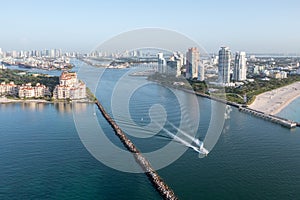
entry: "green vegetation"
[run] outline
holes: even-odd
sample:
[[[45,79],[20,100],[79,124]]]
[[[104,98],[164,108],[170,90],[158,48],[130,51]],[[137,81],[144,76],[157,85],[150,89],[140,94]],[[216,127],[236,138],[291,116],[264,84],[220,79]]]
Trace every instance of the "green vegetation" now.
[[[163,85],[166,85],[171,86],[176,88],[178,87],[186,89],[192,89],[190,83],[183,77],[176,77],[172,75],[162,74],[156,72],[155,74],[148,76],[148,80],[151,81],[153,81]],[[181,83],[184,85],[174,85],[175,82]]]
[[[89,88],[86,88],[86,92],[88,100],[92,102],[95,102],[97,99],[93,93],[91,92]]]
[[[191,80],[189,80],[189,83],[192,87],[194,91],[199,92],[204,94],[208,94],[208,87],[206,83],[204,82],[206,81]]]
[[[59,84],[59,77],[53,77],[46,75],[41,75],[35,76],[30,73],[25,72],[20,70],[14,70],[7,69],[3,70],[0,70],[0,82],[4,82],[8,83],[12,80],[15,84],[20,85],[28,83],[32,83],[32,85],[36,85],[38,83],[42,84],[48,87],[51,93],[54,90],[55,86]]]
[[[268,81],[259,79],[255,79],[253,82],[245,81],[244,85],[237,87],[226,87],[225,90],[226,96],[226,100],[234,102],[241,104],[245,104],[243,96],[246,95],[247,99],[246,104],[251,104],[255,99],[256,95],[272,90],[300,81],[300,75],[292,75],[285,79],[276,79],[272,78]],[[202,81],[192,80],[186,80],[185,78],[181,77],[178,78],[174,76],[156,73],[148,77],[148,80],[157,82],[163,85],[166,85],[178,88],[191,89],[197,92],[205,94],[209,94],[208,89],[209,89],[206,83]],[[185,85],[174,85],[175,82],[181,82]],[[218,96],[218,92],[214,92],[214,96]],[[217,85],[214,89],[218,90]]]
[[[292,75],[285,79],[276,79],[272,78],[268,81],[259,79],[256,79],[252,82],[248,82],[246,83],[242,86],[236,88],[234,87],[226,87],[225,92],[226,90],[227,97],[229,97],[228,100],[233,101],[238,103],[243,102],[243,99],[240,97],[246,95],[247,97],[247,104],[251,104],[255,99],[256,95],[272,90],[300,81],[300,76],[298,75]],[[235,96],[230,94],[236,94]]]

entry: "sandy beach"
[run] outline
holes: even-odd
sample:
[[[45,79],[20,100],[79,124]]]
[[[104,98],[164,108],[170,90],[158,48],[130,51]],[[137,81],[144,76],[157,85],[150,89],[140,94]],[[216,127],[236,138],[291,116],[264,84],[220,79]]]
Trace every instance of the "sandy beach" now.
[[[274,115],[278,113],[284,108],[297,98],[300,97],[300,82],[297,82],[290,85],[286,86],[267,92],[261,94],[257,96],[254,102],[249,106],[250,108],[270,114]]]

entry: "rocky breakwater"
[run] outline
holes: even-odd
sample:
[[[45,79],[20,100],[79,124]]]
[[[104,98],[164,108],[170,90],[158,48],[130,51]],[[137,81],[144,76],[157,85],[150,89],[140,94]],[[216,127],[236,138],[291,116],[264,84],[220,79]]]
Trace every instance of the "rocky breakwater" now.
[[[116,135],[117,135],[123,144],[133,155],[136,161],[141,167],[144,171],[148,178],[151,182],[154,187],[164,199],[170,200],[174,200],[178,199],[173,191],[163,180],[158,174],[152,167],[150,163],[135,146],[125,134],[119,127],[116,123],[108,114],[105,110],[101,103],[97,100],[95,103],[102,114],[103,116],[111,126],[114,130]]]

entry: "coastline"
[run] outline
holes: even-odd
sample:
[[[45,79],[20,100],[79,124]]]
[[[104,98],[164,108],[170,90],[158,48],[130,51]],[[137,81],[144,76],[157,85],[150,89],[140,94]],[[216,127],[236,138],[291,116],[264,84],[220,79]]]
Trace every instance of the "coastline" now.
[[[0,97],[0,104],[17,103],[48,103],[57,103],[61,102],[68,103],[74,103],[72,102],[79,103],[94,103],[94,101],[85,99],[77,100],[68,101],[66,100],[58,100],[50,101],[42,99],[10,99],[6,97]]]
[[[251,105],[250,103],[249,108],[261,111],[268,114],[275,115],[279,113],[281,111],[293,101],[298,98],[300,97],[300,82],[297,82],[292,84],[279,88],[273,90],[257,95],[255,100]]]
[[[52,102],[42,99],[25,99],[27,100],[23,99],[10,99],[6,97],[0,97],[0,104],[13,103],[20,103],[24,102],[27,103],[25,102],[32,103],[50,103]]]

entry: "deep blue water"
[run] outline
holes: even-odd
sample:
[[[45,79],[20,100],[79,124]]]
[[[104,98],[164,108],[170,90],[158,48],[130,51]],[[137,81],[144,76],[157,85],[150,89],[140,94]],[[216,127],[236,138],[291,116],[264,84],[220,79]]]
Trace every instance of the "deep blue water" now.
[[[93,157],[85,148],[79,138],[73,121],[72,108],[70,104],[0,104],[0,199],[161,199],[144,174],[136,174],[121,172],[107,167]],[[188,149],[180,158],[170,165],[158,171],[161,176],[181,199],[300,199],[300,132],[298,128],[291,130],[253,116],[240,112],[233,107],[230,117],[225,123],[223,131],[216,145],[207,157],[200,159],[194,150]],[[176,111],[177,101],[169,90],[156,84],[151,84],[137,90],[132,97],[129,104],[130,112],[134,122],[142,126],[149,122],[147,111],[151,104],[162,103],[170,115],[168,119],[176,125],[176,121],[181,113]],[[119,70],[111,69],[106,71],[100,83],[96,94],[111,115],[111,99],[112,89],[116,82],[126,70]],[[169,143],[171,139],[162,133],[146,139],[142,139],[130,136],[138,148],[145,152],[158,149]],[[211,103],[208,99],[198,98],[200,113],[199,127],[197,135],[201,140],[205,136],[211,116]],[[96,110],[99,123],[110,140],[118,146],[122,146],[110,127]],[[299,107],[296,101],[295,108],[292,103],[288,108],[294,111],[290,114],[299,116]],[[81,106],[81,112],[94,105]],[[289,113],[284,113],[287,118]]]

